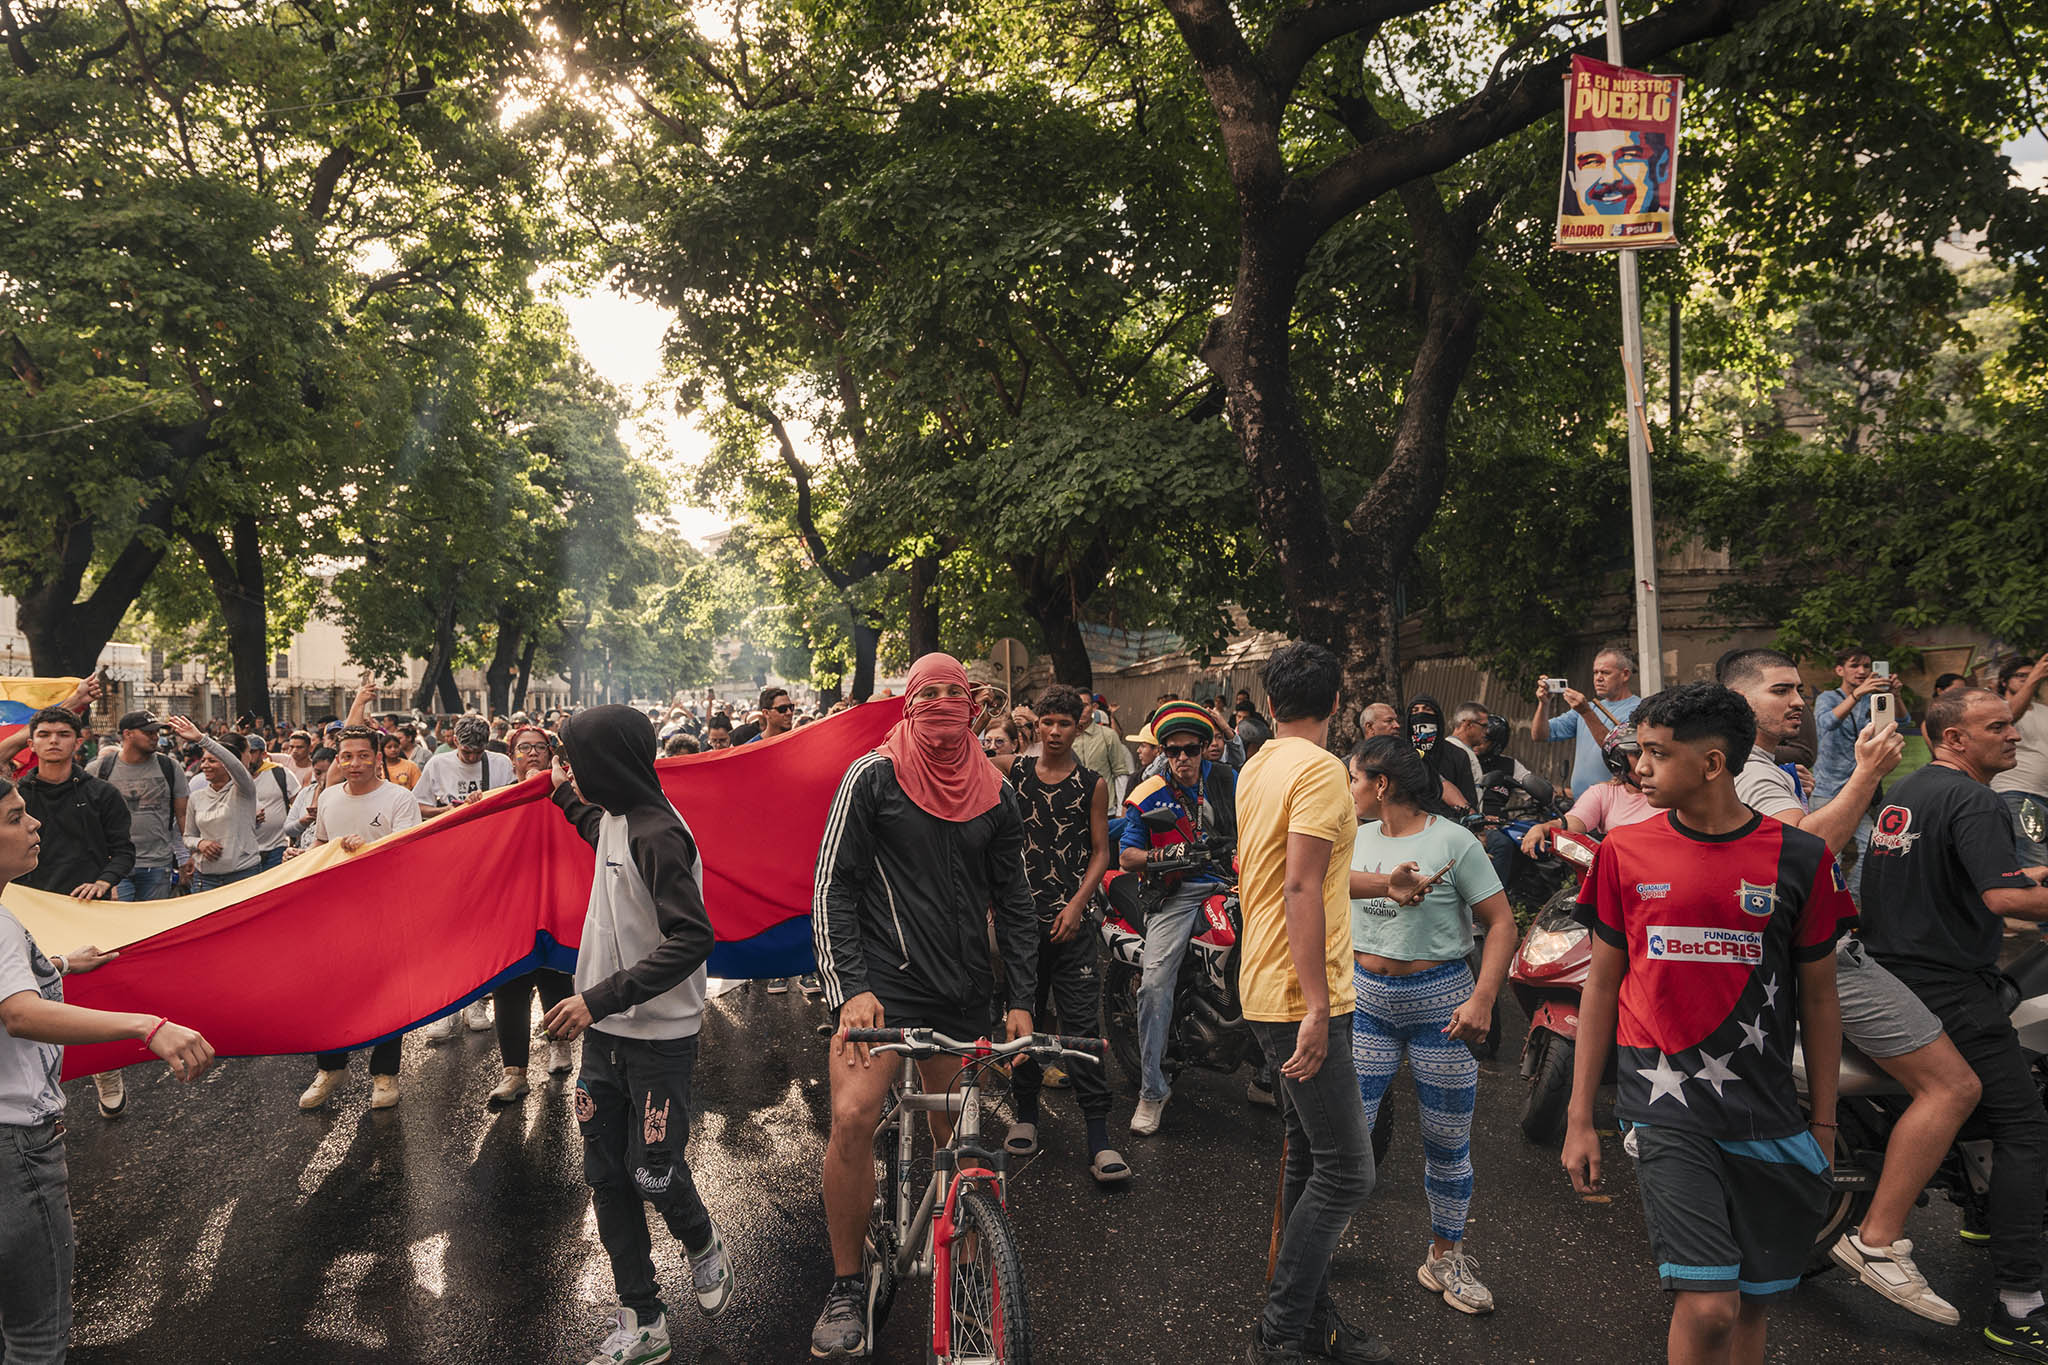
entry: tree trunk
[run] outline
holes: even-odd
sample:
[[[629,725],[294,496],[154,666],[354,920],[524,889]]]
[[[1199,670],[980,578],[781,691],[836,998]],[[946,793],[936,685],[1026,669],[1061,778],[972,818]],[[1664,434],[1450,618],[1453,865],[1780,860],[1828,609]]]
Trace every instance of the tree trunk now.
[[[233,698],[230,709],[237,718],[246,715],[266,724],[271,720],[269,695],[269,649],[265,581],[260,532],[254,514],[238,514],[229,523],[225,542],[220,532],[184,530],[182,536],[193,549],[209,579],[226,628],[233,676]]]
[[[455,642],[455,622],[459,589],[459,574],[457,581],[450,584],[444,595],[437,613],[434,639],[418,686],[412,700],[412,708],[423,712],[430,709],[438,689],[444,701],[441,709],[444,714],[460,711],[459,696],[455,696],[452,674],[447,676]]]
[[[511,703],[511,710],[515,713],[525,711],[538,642],[536,636],[529,635],[526,640],[521,655]]]
[[[881,632],[877,623],[855,612],[852,617],[851,636],[855,654],[853,678],[848,694],[853,700],[863,702],[872,698],[875,687],[878,646]]]
[[[942,560],[937,555],[921,555],[912,556],[909,565],[908,608],[906,626],[908,652],[913,661],[921,656],[939,651],[939,618],[936,600],[936,586]]]
[[[460,691],[455,682],[451,665],[444,663],[438,675],[438,689],[443,712],[447,714],[462,714],[466,709]]]
[[[508,715],[515,708],[510,704],[512,685],[523,633],[515,615],[501,611],[498,617],[492,658],[486,671],[489,711],[492,716]]]
[[[842,700],[843,679],[833,682],[819,689],[820,709],[821,713],[828,710]]]
[[[1055,680],[1082,692],[1092,694],[1094,686],[1091,660],[1079,627],[1079,621],[1072,596],[1064,592],[1052,591],[1034,604],[1034,616],[1042,633],[1044,646],[1053,661]]]

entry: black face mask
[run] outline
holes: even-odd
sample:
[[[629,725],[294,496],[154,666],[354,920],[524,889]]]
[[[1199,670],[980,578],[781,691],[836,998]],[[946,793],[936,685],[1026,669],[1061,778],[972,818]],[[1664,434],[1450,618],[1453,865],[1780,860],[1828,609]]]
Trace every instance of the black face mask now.
[[[1438,736],[1438,727],[1435,722],[1427,720],[1412,720],[1410,726],[1410,737],[1412,745],[1420,752],[1426,753],[1435,746]]]

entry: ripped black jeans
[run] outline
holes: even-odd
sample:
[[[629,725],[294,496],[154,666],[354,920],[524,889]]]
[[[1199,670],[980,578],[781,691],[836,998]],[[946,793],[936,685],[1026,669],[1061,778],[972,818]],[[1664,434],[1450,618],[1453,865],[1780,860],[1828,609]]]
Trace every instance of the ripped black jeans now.
[[[651,1253],[651,1239],[642,1201],[652,1204],[688,1254],[708,1250],[714,1230],[684,1156],[689,1130],[690,1083],[698,1038],[656,1040],[620,1038],[593,1028],[585,1033],[574,1103],[584,1146],[585,1177],[592,1190],[599,1236],[611,1262],[619,1302],[638,1311],[664,1312]]]

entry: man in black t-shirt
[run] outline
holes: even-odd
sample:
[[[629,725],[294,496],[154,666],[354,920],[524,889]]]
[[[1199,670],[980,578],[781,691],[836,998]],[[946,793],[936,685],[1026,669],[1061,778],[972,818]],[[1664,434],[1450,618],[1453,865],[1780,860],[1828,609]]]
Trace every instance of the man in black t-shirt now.
[[[2009,817],[1987,780],[2014,765],[2017,736],[2008,706],[1984,689],[1960,688],[1933,700],[1926,725],[1936,740],[1934,760],[1888,791],[1872,835],[1862,886],[1862,940],[1869,950],[1932,1009],[1983,1085],[1977,1117],[1992,1133],[1993,1155],[1988,1224],[2000,1299],[1983,1331],[1994,1351],[2048,1362],[2048,1311],[2041,1292],[2044,1192],[2048,1192],[2048,1120],[2001,997],[1998,958],[2003,938],[2002,916],[2048,921],[2047,868],[2021,869]]]

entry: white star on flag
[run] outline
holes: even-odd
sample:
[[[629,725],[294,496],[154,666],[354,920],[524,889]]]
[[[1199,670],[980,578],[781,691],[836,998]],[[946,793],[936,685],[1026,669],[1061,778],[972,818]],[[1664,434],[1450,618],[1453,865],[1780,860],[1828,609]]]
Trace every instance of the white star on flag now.
[[[1746,1038],[1740,1047],[1754,1047],[1761,1053],[1764,1049],[1766,1031],[1762,1026],[1762,1015],[1754,1022],[1739,1025]]]
[[[1720,1057],[1716,1057],[1701,1050],[1701,1055],[1703,1066],[1690,1078],[1696,1081],[1704,1081],[1712,1085],[1717,1098],[1724,1098],[1723,1087],[1726,1082],[1741,1079],[1727,1064],[1734,1054],[1733,1051]]]
[[[1689,1103],[1682,1091],[1682,1084],[1688,1078],[1683,1071],[1674,1067],[1670,1059],[1660,1053],[1656,1068],[1638,1068],[1638,1074],[1650,1081],[1652,1089],[1649,1101],[1652,1105],[1660,1098],[1667,1094],[1675,1098],[1684,1106],[1689,1107]]]
[[[1775,974],[1764,986],[1764,990],[1766,997],[1766,1008],[1775,1008],[1775,998],[1779,988]]]

